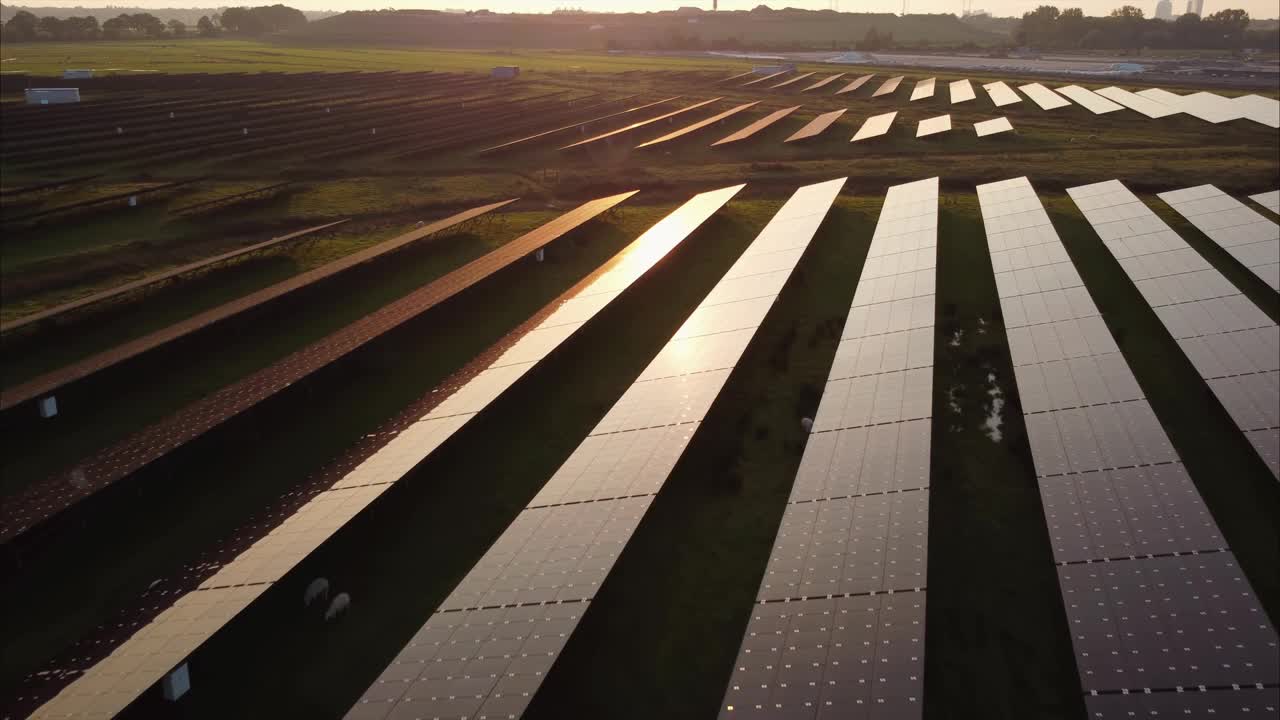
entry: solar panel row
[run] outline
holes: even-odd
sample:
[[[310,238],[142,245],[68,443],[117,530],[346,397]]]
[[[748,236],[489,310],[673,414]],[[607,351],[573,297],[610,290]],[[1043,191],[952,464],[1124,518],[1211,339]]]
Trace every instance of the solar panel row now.
[[[666,143],[696,132],[753,107],[759,103],[756,101],[735,106],[724,111],[681,128],[655,139],[648,141],[636,146],[636,149],[651,147]]]
[[[1030,83],[1018,87],[1039,106],[1043,110],[1050,110],[1070,106],[1071,102],[1060,96],[1052,90],[1039,83]]]
[[[1002,81],[997,81],[983,86],[994,104],[998,107],[1021,102],[1021,98],[1007,84]]]
[[[1106,693],[1159,689],[1172,706],[1188,712],[1199,696],[1172,692],[1184,688],[1217,688],[1273,682],[1278,671],[1275,634],[1129,368],[1026,177],[977,187],[1028,435],[1087,706],[1111,710]]]
[[[741,141],[750,137],[785,117],[802,106],[793,106],[775,111],[759,119],[745,127],[715,142],[710,146],[714,147]]]
[[[838,95],[849,93],[857,90],[873,78],[875,74],[869,74],[858,77],[836,92],[835,94]]]
[[[646,126],[690,112],[719,101],[720,97],[710,99],[689,105],[671,112],[641,121],[564,146],[560,150],[567,150],[602,142],[611,142],[613,138],[627,134]]]
[[[1280,214],[1280,189],[1274,191],[1250,195],[1249,198],[1261,206],[1267,209],[1273,213]]]
[[[936,78],[929,78],[918,81],[910,96],[909,101],[913,101],[930,98],[935,94]]]
[[[787,87],[806,79],[816,74],[815,72],[808,72],[806,73],[802,73],[771,86],[770,89],[777,89]]]
[[[1096,94],[1123,106],[1138,112],[1152,119],[1165,117],[1181,113],[1178,110],[1132,92],[1116,87],[1107,87],[1096,91]]]
[[[1160,197],[1214,242],[1225,250],[1274,290],[1280,290],[1280,226],[1266,218],[1212,185],[1202,185],[1196,187],[1161,193]]]
[[[887,133],[898,113],[894,111],[867,118],[850,141],[855,142],[875,137],[881,136]]]
[[[817,136],[827,129],[848,110],[844,108],[842,108],[822,114],[816,117],[803,127],[787,138],[784,142],[793,142],[808,139]]]
[[[907,718],[921,714],[932,390],[938,182],[936,178],[889,188],[820,404],[721,708],[720,718],[753,717],[821,718],[826,717]]]
[[[632,385],[432,616],[348,715],[352,720],[407,715],[520,716],[648,507],[666,479],[817,230],[844,179],[802,188],[787,202]],[[709,201],[722,202],[742,186],[709,193]],[[517,628],[510,628],[513,613],[522,620]]]
[[[52,319],[80,309],[191,273],[224,262],[273,247],[332,228],[348,221],[344,219],[311,227],[187,264],[66,303],[28,315],[7,324],[0,325],[0,333],[7,332],[29,325]],[[0,403],[0,410],[22,401],[11,403],[7,395]]]
[[[786,75],[788,71],[781,71],[775,73],[767,74],[763,76],[745,83],[739,87],[748,87],[763,83],[777,78]]]
[[[1089,110],[1096,115],[1104,114],[1124,109],[1123,106],[1085,88],[1072,85],[1057,88],[1057,92]]]
[[[629,108],[618,112],[612,113],[541,132],[480,150],[476,154],[485,154],[504,151],[534,142],[555,135],[585,127],[585,125],[636,113],[640,113],[658,106],[680,99],[680,96],[675,96]]]
[[[896,76],[886,80],[872,95],[872,97],[878,97],[890,94],[897,90],[905,76]]]
[[[802,92],[807,92],[821,88],[826,86],[845,76],[847,74],[842,72],[831,75],[824,78],[806,87]]]
[[[724,204],[732,193],[700,195],[652,227],[592,275],[555,300],[539,322],[508,346],[482,371],[456,385],[444,384],[429,393],[434,403],[420,419],[392,437],[381,448],[285,518],[268,533],[179,600],[102,661],[95,664],[37,713],[38,717],[82,716],[88,711],[111,716],[154,683],[359,512],[429,456],[439,446],[630,287]],[[630,197],[631,193],[607,200]]]
[[[933,135],[951,130],[951,120],[949,114],[921,120],[918,124],[916,135],[917,138]]]
[[[974,127],[977,136],[982,137],[1005,132],[1011,132],[1013,128],[1009,120],[1005,117],[1001,117],[975,123]]]
[[[1280,475],[1280,328],[1206,261],[1119,181],[1114,180],[1067,189],[1069,194],[1122,267],[1272,472]]]
[[[951,82],[949,86],[950,92],[950,102],[953,104],[970,101],[976,99],[976,94],[968,78]]]

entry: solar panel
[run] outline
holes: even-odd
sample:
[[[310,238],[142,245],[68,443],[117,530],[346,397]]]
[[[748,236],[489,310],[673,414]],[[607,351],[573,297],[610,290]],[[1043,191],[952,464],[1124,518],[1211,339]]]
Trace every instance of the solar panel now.
[[[936,78],[930,78],[918,81],[911,94],[910,101],[930,98],[934,95],[936,83]]]
[[[809,72],[805,73],[799,74],[775,85],[770,86],[770,89],[777,89],[789,86],[811,77],[817,73],[814,72]]]
[[[816,136],[822,133],[845,113],[847,109],[842,108],[818,116],[785,140],[784,142],[793,142],[808,139]]]
[[[717,97],[705,101],[699,102],[659,116],[641,121],[562,147],[561,150],[566,150],[604,141],[611,142],[613,138],[631,132],[648,125],[675,117],[719,101],[721,97]]]
[[[896,117],[897,112],[894,111],[867,118],[853,137],[851,142],[861,141],[862,140],[881,136],[887,133]]]
[[[660,137],[638,145],[636,149],[651,147],[672,141],[698,131],[757,105],[758,101],[743,104],[730,108],[720,113],[696,122]]]
[[[101,661],[88,668],[40,711],[52,717],[75,711],[84,696],[98,697],[93,710],[107,717],[116,713],[160,678],[329,537],[418,464],[510,386],[566,340],[684,240],[741,189],[741,185],[697,195],[641,235],[596,272],[553,301],[554,309],[524,334],[483,371],[456,384],[447,381],[427,395],[435,402],[421,418],[413,422],[353,469],[340,476],[231,561],[174,604],[174,615],[183,621],[174,631],[167,610]],[[607,516],[589,512],[580,516],[560,514],[547,521],[560,539],[591,530],[624,526],[634,514],[635,503],[612,506]],[[515,608],[497,615],[505,621],[520,619],[531,629],[547,627],[547,622],[563,617],[557,607],[545,606],[526,612]],[[433,618],[430,629],[489,616],[451,613],[446,619]],[[217,611],[194,616],[185,608],[212,606]],[[176,647],[167,640],[177,632],[182,642]],[[561,540],[561,549],[572,545]]]
[[[1230,101],[1235,108],[1239,116],[1273,128],[1280,128],[1280,100],[1259,96],[1254,94],[1232,98]]]
[[[1240,106],[1234,105],[1230,100],[1211,93],[1203,92],[1185,96],[1181,96],[1159,88],[1140,90],[1136,94],[1193,116],[1199,119],[1216,124],[1240,118]]]
[[[187,264],[66,303],[25,316],[15,321],[0,325],[0,333],[5,333],[31,324],[40,322],[157,284],[205,268],[329,229],[348,222],[344,219],[308,228]]]
[[[951,122],[949,114],[923,120],[919,122],[916,134],[917,138],[936,134],[951,130]]]
[[[1274,451],[1280,443],[1280,420],[1270,408],[1280,407],[1280,389],[1275,380],[1280,368],[1280,328],[1210,265],[1118,180],[1067,189],[1069,194],[1213,392],[1273,473],[1280,477],[1280,460]]]
[[[950,100],[952,104],[974,100],[977,96],[968,78],[951,82],[949,86],[950,92]]]
[[[748,70],[743,72],[735,74],[720,80],[715,84],[723,84],[753,75],[753,70]]]
[[[1280,290],[1280,226],[1210,184],[1162,193],[1157,195],[1214,242],[1225,250],[1274,290]]]
[[[1072,85],[1057,88],[1057,92],[1089,110],[1096,115],[1104,114],[1124,109],[1123,106],[1085,88]]]
[[[739,87],[749,87],[772,80],[787,74],[788,71],[784,71],[768,74],[756,79],[743,84]]]
[[[974,124],[975,132],[978,137],[983,137],[999,133],[1010,132],[1013,128],[1009,120],[1005,117],[1001,117],[979,122]]]
[[[701,354],[694,347],[702,341],[718,342],[737,328],[750,339],[780,291],[783,283],[756,282],[767,277],[789,277],[845,182],[841,179],[798,189],[645,370],[566,461],[531,504],[526,507],[349,713],[348,717],[377,718],[408,715],[439,716],[455,712],[454,698],[467,697],[466,712],[474,716],[518,716],[541,682],[645,512],[714,401],[747,344],[741,338],[728,352]],[[505,623],[505,614],[517,612],[527,619],[520,632],[550,638],[528,662],[514,661],[506,653],[478,683],[467,669],[486,657],[487,642],[458,642],[455,626]],[[440,690],[427,698],[415,689],[427,678]],[[520,697],[499,690],[518,685]],[[742,299],[744,282],[757,288]],[[641,495],[618,496],[636,489]],[[568,496],[571,504],[554,504]],[[443,656],[448,664],[431,664]],[[468,641],[478,633],[466,632]]]
[[[1007,84],[1002,81],[997,81],[983,86],[994,104],[998,107],[1021,102],[1021,98]]]
[[[1039,83],[1032,83],[1019,86],[1020,90],[1029,97],[1043,110],[1050,110],[1070,106],[1071,102]]]
[[[327,264],[198,314],[185,320],[17,385],[0,391],[0,409],[5,409],[54,392],[63,387],[183,337],[203,328],[264,304],[434,234],[448,229],[514,202],[510,200],[467,210]]]
[[[874,74],[868,74],[856,78],[834,94],[839,95],[849,93],[854,91],[861,87],[874,77]]]
[[[793,106],[777,110],[759,119],[742,129],[734,132],[710,145],[714,147],[741,141],[749,138],[800,108],[802,106]]]
[[[1124,89],[1112,86],[1096,90],[1097,94],[1114,102],[1154,119],[1180,114],[1180,111],[1168,106]]]
[[[584,127],[585,125],[619,117],[625,115],[639,112],[680,99],[680,96],[674,96],[617,112],[564,126],[486,148],[477,152],[477,155],[508,150],[514,147],[532,142],[557,134]]]
[[[1269,192],[1256,194],[1248,196],[1251,200],[1274,213],[1280,214],[1280,190],[1276,190]]]
[[[807,92],[824,87],[845,76],[847,74],[842,72],[831,75],[820,80],[805,88],[802,92]]]
[[[1225,687],[1257,683],[1276,674],[1276,636],[1226,543],[1125,361],[1026,177],[978,186],[977,190],[1031,450],[1086,703],[1097,694],[1142,692],[1148,688]],[[1086,192],[1086,214],[1113,202],[1114,191]]]
[[[934,178],[889,188],[828,378],[721,708],[720,717],[866,717],[868,707],[887,717],[919,717],[921,712],[931,419],[938,182]]]
[[[887,79],[873,94],[872,97],[878,97],[894,93],[904,78],[904,76],[898,76]]]
[[[1177,688],[1135,693],[1090,695],[1085,699],[1089,717],[1098,720],[1130,720],[1137,717],[1219,717],[1250,718],[1274,716],[1280,709],[1280,689],[1245,687],[1240,689],[1207,691],[1196,688]]]

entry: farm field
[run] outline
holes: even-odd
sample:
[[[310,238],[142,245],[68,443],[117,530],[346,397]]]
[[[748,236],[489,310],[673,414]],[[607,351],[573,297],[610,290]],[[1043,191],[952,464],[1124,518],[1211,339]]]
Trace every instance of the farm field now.
[[[871,96],[898,69],[800,66],[814,76],[782,88],[724,80],[749,68],[737,61],[582,53],[303,48],[234,41],[7,46],[0,192],[1,398],[78,365],[84,372],[37,395],[57,394],[58,414],[42,420],[32,399],[0,403],[0,578],[19,591],[0,599],[0,715],[31,713],[92,669],[179,599],[200,594],[240,557],[477,377],[614,261],[645,266],[570,334],[557,337],[520,378],[500,387],[437,447],[430,444],[325,534],[264,581],[229,584],[253,597],[180,659],[190,663],[193,689],[173,705],[153,686],[122,708],[121,717],[340,717],[353,707],[570,456],[799,187],[845,177],[842,189],[672,467],[611,564],[524,710],[524,717],[705,718],[718,715],[801,463],[821,400],[891,187],[938,177],[927,528],[927,597],[917,711],[927,718],[1084,718],[1086,705],[1033,450],[976,186],[1025,176],[1273,629],[1280,616],[1280,484],[1067,189],[1117,178],[1267,319],[1280,320],[1278,292],[1158,195],[1210,183],[1275,224],[1280,217],[1245,197],[1280,188],[1280,134],[1245,117],[1215,124],[1183,113],[1153,119],[1129,109],[1098,115],[1077,104],[1045,111],[1020,90],[1018,103],[996,107],[984,83],[1066,85],[1063,80],[908,71],[896,92]],[[85,83],[80,106],[20,107],[13,74],[49,75],[75,66],[121,69]],[[629,245],[700,192],[746,185],[658,255]],[[158,430],[222,394],[242,404],[178,442]],[[317,576],[353,600],[347,614],[331,624],[299,601]],[[253,381],[296,366],[328,344],[343,349],[290,382],[264,389]],[[801,106],[747,139],[715,148],[711,143],[777,110]],[[756,104],[664,144],[638,145],[745,103]],[[897,112],[886,135],[849,142],[868,116]],[[118,351],[213,314],[217,319],[125,357]],[[510,204],[385,248],[455,214],[508,200]],[[816,116],[847,110],[815,138],[783,142]],[[334,226],[205,266],[201,262],[304,229]],[[139,287],[25,325],[30,317],[133,283]],[[9,519],[34,491],[44,514],[20,529]],[[1146,88],[1138,77],[1081,80],[1083,88]],[[978,138],[974,123],[1007,117],[1014,131]],[[976,98],[951,104],[948,82],[971,78]],[[918,123],[949,114],[951,131],[917,138]],[[362,252],[370,259],[279,293]],[[616,204],[565,220],[601,198],[634,191]],[[932,98],[908,100],[918,80],[938,78]],[[491,81],[488,68],[519,64],[517,80]],[[835,94],[849,80],[874,73],[857,91]],[[847,75],[811,93],[804,88],[835,72]],[[1202,90],[1190,84],[1163,89],[1185,96]],[[503,252],[536,247],[507,264]]]

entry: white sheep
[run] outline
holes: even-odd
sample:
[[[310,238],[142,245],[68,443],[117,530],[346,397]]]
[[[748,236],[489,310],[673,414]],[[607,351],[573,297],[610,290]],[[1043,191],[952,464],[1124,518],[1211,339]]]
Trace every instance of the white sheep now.
[[[801,420],[801,426],[803,430],[806,434],[812,432],[813,423],[813,419],[804,416]]]
[[[349,609],[351,602],[350,594],[343,592],[334,597],[326,612],[325,617],[326,622],[333,620],[346,612]]]
[[[307,588],[304,594],[304,608],[309,606],[317,600],[323,601],[328,599],[329,591],[329,583],[326,578],[320,577],[313,580]]]

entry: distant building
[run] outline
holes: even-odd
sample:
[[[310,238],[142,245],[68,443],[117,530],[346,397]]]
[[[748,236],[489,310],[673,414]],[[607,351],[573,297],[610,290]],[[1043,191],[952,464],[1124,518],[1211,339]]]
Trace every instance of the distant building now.
[[[1156,5],[1154,17],[1160,20],[1170,21],[1173,20],[1173,11],[1172,0],[1159,0]]]
[[[1186,13],[1191,14],[1195,14],[1201,17],[1203,17],[1204,0],[1187,0]]]
[[[776,74],[782,72],[794,72],[797,66],[793,63],[780,63],[782,64],[754,66],[752,70],[753,74],[767,75]]]
[[[496,66],[491,71],[491,78],[498,79],[515,79],[519,74],[521,69],[517,66]]]
[[[44,105],[74,103],[80,102],[80,96],[78,88],[33,88],[25,90],[25,100],[27,105]]]
[[[62,74],[63,79],[89,79],[93,77],[93,69],[65,69]]]

